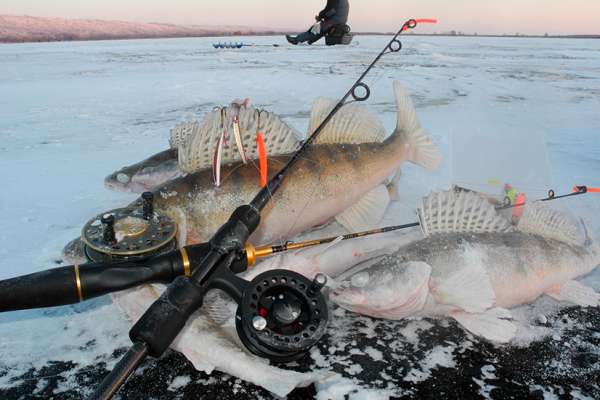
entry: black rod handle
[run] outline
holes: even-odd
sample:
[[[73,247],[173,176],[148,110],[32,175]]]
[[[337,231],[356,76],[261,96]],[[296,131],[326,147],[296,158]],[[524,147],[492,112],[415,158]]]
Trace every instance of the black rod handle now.
[[[191,266],[184,264],[182,253],[177,250],[169,253],[144,260],[120,262],[108,264],[102,263],[90,263],[60,267],[0,281],[0,312],[36,308],[57,306],[76,303],[81,301],[148,283],[168,283],[180,275],[191,274]],[[201,244],[194,250],[199,253],[208,253],[209,244]]]
[[[80,301],[77,287],[77,266],[66,266],[0,281],[0,312],[51,306],[55,306],[67,304],[76,303]]]
[[[196,245],[151,258],[124,262],[102,263],[90,263],[60,267],[0,281],[0,312],[37,308],[58,306],[76,303],[96,297],[149,283],[170,283],[178,276],[185,275],[190,277],[198,263],[190,263],[189,260],[202,260],[208,253],[211,245],[207,242]],[[245,271],[249,263],[244,252],[235,258],[231,266],[231,270],[236,273]]]

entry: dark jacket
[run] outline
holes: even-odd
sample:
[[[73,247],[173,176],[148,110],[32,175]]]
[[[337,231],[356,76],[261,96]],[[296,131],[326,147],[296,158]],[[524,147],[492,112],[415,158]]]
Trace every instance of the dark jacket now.
[[[323,10],[319,12],[318,16],[323,19],[327,19],[331,21],[335,24],[346,24],[348,19],[349,9],[349,4],[348,0],[327,0],[326,6]]]

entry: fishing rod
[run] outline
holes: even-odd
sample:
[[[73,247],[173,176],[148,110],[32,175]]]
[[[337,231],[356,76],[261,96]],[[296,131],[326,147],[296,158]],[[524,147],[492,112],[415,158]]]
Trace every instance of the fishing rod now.
[[[179,262],[166,254],[142,260],[105,262],[101,261],[60,267],[0,281],[0,312],[4,312],[34,308],[57,306],[76,303],[103,295],[151,283],[159,283],[168,284],[181,275],[190,276],[193,271],[191,265]],[[336,240],[347,240],[420,226],[419,221],[400,225],[395,225],[358,232],[298,242],[290,241],[283,244],[254,247],[251,243],[246,243],[244,250],[231,264],[230,269],[236,274],[254,266],[258,260],[280,253],[330,243]],[[576,185],[571,193],[556,195],[554,190],[549,190],[547,197],[533,201],[549,201],[594,192],[600,192],[600,189]],[[195,246],[199,257],[208,253],[209,243],[202,243]],[[497,210],[520,207],[527,203],[523,202],[510,205],[496,206]],[[458,191],[464,191],[469,189],[457,188]]]
[[[65,266],[34,273],[0,281],[0,312],[73,304],[100,296],[151,283],[159,283],[168,284],[181,275],[190,276],[193,272],[192,266],[177,261],[168,255],[160,255],[151,259],[139,261],[95,262]],[[394,231],[411,227],[418,226],[417,222],[408,224],[391,226],[341,235],[298,242],[289,241],[280,245],[271,245],[256,247],[247,242],[242,254],[234,259],[230,268],[235,273],[242,272],[254,266],[259,259],[280,253],[328,243],[338,240],[346,240]],[[209,250],[209,243],[197,244],[198,255],[207,254]]]
[[[285,278],[281,270],[268,271],[258,276],[249,283],[233,274],[230,268],[235,258],[241,254],[250,235],[259,225],[261,211],[280,187],[288,173],[350,96],[356,101],[365,101],[370,95],[370,89],[362,80],[384,54],[398,52],[403,47],[397,37],[405,30],[417,27],[417,20],[411,19],[405,23],[315,130],[287,162],[256,195],[249,204],[238,207],[227,221],[210,239],[208,253],[200,256],[197,245],[183,246],[179,252],[171,252],[172,257],[180,257],[182,263],[193,266],[191,276],[178,276],[133,326],[129,334],[133,345],[99,386],[91,399],[110,399],[127,378],[148,355],[158,357],[162,355],[182,329],[190,316],[201,307],[205,293],[212,288],[219,288],[227,293],[240,305],[236,314],[236,327],[241,340],[250,351],[267,358],[288,360],[300,357],[321,338],[325,332],[328,316],[324,298],[320,291],[326,281],[324,275],[318,275],[312,283],[301,275],[287,271]],[[267,318],[258,313],[264,307]],[[358,93],[359,88],[364,89],[364,94]],[[291,308],[296,311],[289,314]]]
[[[548,192],[547,197],[531,201],[534,202],[539,201],[544,202],[551,201],[563,198],[575,196],[593,192],[600,192],[600,188],[589,188],[584,185],[575,185],[572,190],[572,192],[560,195],[556,195],[554,190],[550,189]],[[527,203],[526,201],[522,201],[518,203],[510,204],[510,199],[506,198],[504,205],[496,207],[497,210],[500,210],[514,208],[525,206]]]

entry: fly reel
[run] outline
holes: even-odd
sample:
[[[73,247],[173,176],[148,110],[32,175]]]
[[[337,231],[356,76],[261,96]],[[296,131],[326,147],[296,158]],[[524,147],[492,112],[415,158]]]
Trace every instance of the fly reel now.
[[[254,278],[245,289],[236,314],[236,329],[243,344],[254,354],[278,362],[288,362],[300,358],[314,345],[318,342],[325,332],[328,321],[328,311],[325,298],[321,291],[326,282],[326,277],[319,273],[312,282],[300,274],[287,270],[272,270],[263,273]]]
[[[117,261],[134,260],[153,256],[176,249],[177,245],[176,240],[177,226],[175,222],[167,216],[156,213],[153,208],[153,194],[145,191],[142,195],[142,202],[141,207],[130,207],[115,209],[96,216],[86,223],[82,230],[81,237],[86,257],[91,261],[109,263]]]

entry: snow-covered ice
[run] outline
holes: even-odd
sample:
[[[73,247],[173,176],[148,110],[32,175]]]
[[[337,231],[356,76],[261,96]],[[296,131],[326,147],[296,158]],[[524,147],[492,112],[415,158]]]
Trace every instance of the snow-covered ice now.
[[[244,37],[244,41],[268,46],[216,51],[210,38],[0,45],[0,275],[2,279],[59,265],[61,248],[76,235],[87,220],[100,212],[129,203],[135,195],[107,191],[102,178],[115,170],[167,147],[168,130],[178,123],[200,117],[206,111],[237,98],[249,97],[253,104],[274,111],[299,130],[305,132],[312,100],[317,96],[340,97],[389,39],[381,36],[356,37],[351,47],[289,47],[278,37]],[[390,132],[396,120],[391,81],[400,79],[413,95],[422,125],[430,132],[445,156],[440,169],[432,173],[411,165],[404,165],[398,202],[390,208],[383,223],[412,222],[415,201],[431,190],[446,188],[456,178],[457,157],[486,151],[504,141],[519,147],[519,138],[543,137],[547,145],[549,185],[558,193],[568,192],[574,184],[600,185],[600,40],[504,38],[463,38],[406,36],[402,53],[385,56],[367,79],[373,94],[367,105],[378,114]],[[458,364],[460,355],[476,353],[474,349],[490,350],[475,338],[459,333],[452,324],[423,321],[394,322],[376,321],[337,310],[326,343],[311,351],[315,367],[334,370],[338,375],[316,386],[322,399],[351,393],[351,398],[379,398],[394,395],[415,395],[430,375],[440,374]],[[75,398],[87,393],[96,381],[88,385],[68,369],[61,372],[61,383],[49,385],[40,377],[52,362],[72,362],[71,370],[87,371],[104,362],[109,369],[115,361],[114,351],[126,345],[129,323],[105,297],[89,303],[53,309],[0,314],[0,391],[23,386],[29,372],[36,381],[30,392],[45,396],[77,390]],[[578,348],[572,351],[598,361],[598,348],[572,332],[595,329],[559,313],[556,301],[544,298],[512,312],[522,324],[517,345],[526,348],[535,340],[552,337]],[[600,237],[600,195],[591,194],[562,201],[575,213],[590,220],[595,238]],[[485,362],[473,370],[471,391],[487,395],[500,385],[495,379],[503,372],[490,368]],[[530,382],[527,390],[548,394],[569,393],[574,397],[590,395],[590,387],[549,385]],[[194,385],[194,377],[187,371],[169,378],[163,389],[179,393]],[[545,376],[558,376],[576,364],[567,355],[554,357]],[[473,149],[455,149],[456,137],[464,132],[485,138]],[[449,329],[448,339],[425,347],[421,341],[441,329]],[[352,366],[360,359],[379,365],[398,363],[393,369]],[[598,270],[584,281],[600,291],[600,274]],[[234,392],[240,383],[222,378]],[[407,390],[403,378],[416,387]]]

